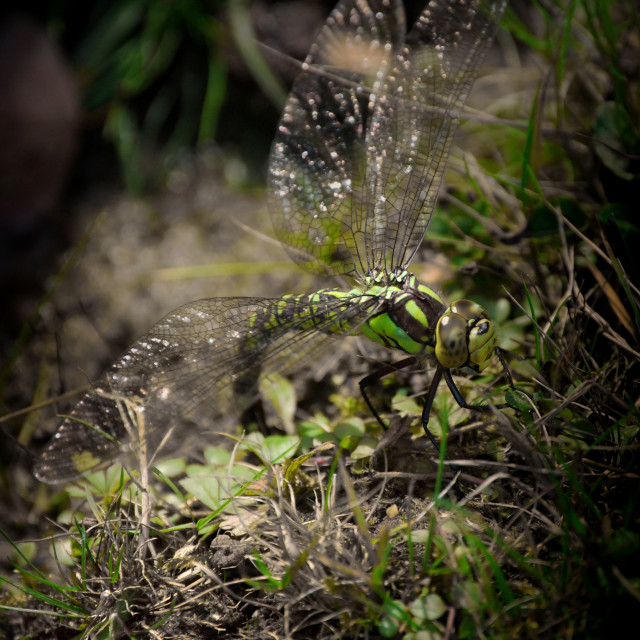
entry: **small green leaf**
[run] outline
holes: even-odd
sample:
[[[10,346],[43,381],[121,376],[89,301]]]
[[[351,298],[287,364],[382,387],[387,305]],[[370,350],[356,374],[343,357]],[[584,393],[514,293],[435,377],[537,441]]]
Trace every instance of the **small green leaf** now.
[[[335,443],[331,442],[327,442],[322,444],[310,451],[302,455],[297,457],[286,466],[285,473],[285,480],[292,481],[300,468],[305,462],[314,456],[328,451],[332,451],[335,447]]]
[[[211,510],[216,510],[227,500],[240,490],[240,485],[226,477],[208,476],[201,476],[192,478],[185,478],[180,483],[186,491],[190,493]]]
[[[542,238],[559,236],[559,222],[555,211],[546,204],[541,204],[531,210],[528,221],[525,236],[531,238]],[[570,198],[556,198],[551,201],[551,205],[560,211],[564,217],[577,227],[583,226],[585,219],[585,215],[577,202]]]
[[[298,433],[303,437],[312,438],[318,438],[327,435],[327,431],[322,425],[317,422],[311,421],[301,422],[298,426]]]
[[[545,205],[541,205],[532,209],[529,216],[526,233],[527,237],[538,238],[558,235],[558,221],[556,216],[552,210]]]
[[[481,585],[476,582],[467,581],[454,585],[451,593],[454,601],[457,606],[472,612],[481,610],[485,598],[482,592]]]
[[[395,395],[392,400],[392,409],[403,417],[407,415],[421,415],[422,411],[422,408],[416,399],[412,397],[408,397],[408,389],[400,389]]]
[[[363,420],[357,417],[353,417],[346,421],[342,422],[337,425],[334,431],[334,435],[339,441],[348,436],[353,436],[360,437],[364,435],[366,428]]]
[[[214,467],[220,467],[228,465],[232,455],[230,451],[221,447],[210,446],[205,449],[204,455],[207,465]]]
[[[182,458],[172,458],[159,461],[155,466],[165,477],[174,477],[184,472],[186,468],[186,461]]]
[[[399,627],[398,621],[394,618],[390,616],[385,616],[381,621],[379,626],[379,630],[382,637],[388,638],[392,638],[398,633]]]
[[[414,544],[423,544],[427,542],[430,536],[430,531],[427,529],[416,529],[411,531],[411,539]]]
[[[263,454],[262,458],[265,463],[281,463],[290,458],[294,455],[300,443],[300,439],[298,436],[278,435],[274,435],[266,437],[262,448]]]
[[[356,460],[371,457],[378,443],[376,439],[370,436],[366,436],[360,440],[357,447],[351,452],[350,457],[351,459]]]
[[[530,411],[534,408],[532,399],[524,392],[518,389],[508,389],[505,395],[506,403],[511,407],[519,411]]]
[[[626,109],[620,104],[610,101],[602,104],[599,109],[593,126],[595,141],[595,149],[597,154],[608,169],[622,179],[631,180],[635,178],[637,171],[637,166],[634,173],[631,156],[637,155],[640,147],[640,141],[634,125]]]
[[[292,383],[282,376],[274,373],[262,380],[260,386],[260,390],[263,396],[273,407],[284,425],[284,429],[287,433],[291,433],[295,432],[294,418],[297,404],[295,389]]]
[[[413,602],[410,607],[411,614],[420,622],[426,620],[435,620],[441,617],[447,610],[447,606],[439,595],[433,593],[421,596]]]

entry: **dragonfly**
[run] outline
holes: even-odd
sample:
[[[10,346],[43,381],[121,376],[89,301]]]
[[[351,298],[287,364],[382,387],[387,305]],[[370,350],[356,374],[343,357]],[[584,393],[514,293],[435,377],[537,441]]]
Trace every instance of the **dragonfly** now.
[[[36,465],[35,474],[44,483],[68,481],[144,444],[152,451],[187,433],[198,433],[238,415],[259,397],[259,380],[275,373],[288,373],[330,349],[332,343],[348,336],[363,336],[423,365],[436,364],[421,418],[426,434],[435,442],[427,426],[436,388],[443,377],[459,406],[469,408],[452,378],[452,370],[468,368],[479,374],[497,355],[513,390],[514,384],[497,342],[495,327],[484,307],[467,299],[448,304],[435,289],[419,281],[408,268],[430,224],[446,163],[462,109],[483,58],[501,22],[507,0],[431,0],[408,33],[403,3],[398,0],[342,0],[327,18],[295,80],[276,131],[269,162],[267,200],[277,238],[298,265],[314,273],[352,278],[353,289],[325,288],[310,294],[292,294],[276,298],[234,297],[204,299],[180,306],[157,323],[104,372],[64,419]],[[384,425],[366,393],[370,377],[361,383],[364,398],[377,419]]]

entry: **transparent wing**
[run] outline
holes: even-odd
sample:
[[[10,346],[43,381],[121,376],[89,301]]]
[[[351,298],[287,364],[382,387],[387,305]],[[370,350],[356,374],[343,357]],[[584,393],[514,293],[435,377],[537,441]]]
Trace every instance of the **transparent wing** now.
[[[336,6],[314,43],[292,88],[273,143],[269,167],[268,197],[270,210],[277,236],[292,258],[304,268],[313,272],[355,274],[366,261],[358,254],[362,244],[357,238],[362,226],[357,217],[363,206],[365,171],[365,142],[367,121],[370,111],[369,99],[374,92],[379,93],[404,39],[405,23],[403,4],[397,0],[344,1]]]
[[[329,303],[312,315],[301,299],[220,298],[203,300],[187,304],[170,313],[130,347],[128,351],[106,371],[64,420],[34,469],[39,480],[55,483],[70,479],[98,466],[143,443],[152,453],[171,431],[168,444],[172,445],[210,429],[218,431],[257,397],[259,377],[276,371],[285,372],[307,360],[329,341],[347,333],[362,322],[376,302],[376,298],[364,299],[360,297],[351,304],[341,300]],[[279,321],[260,327],[255,318],[269,317],[277,309]]]
[[[389,272],[399,267],[406,267],[420,245],[431,219],[452,141],[459,122],[460,114],[485,53],[496,32],[506,5],[506,1],[446,0],[432,0],[407,36],[405,45],[374,106],[366,142],[367,162],[365,211],[362,215],[363,235],[369,270],[382,269]]]
[[[276,233],[295,261],[308,270],[355,275],[361,278],[379,268],[388,272],[409,262],[420,243],[429,224],[459,114],[479,66],[504,11],[505,1],[471,0],[431,0],[404,42],[405,22],[401,3],[394,1],[351,1],[341,2],[328,19],[292,89],[272,147],[268,194]]]

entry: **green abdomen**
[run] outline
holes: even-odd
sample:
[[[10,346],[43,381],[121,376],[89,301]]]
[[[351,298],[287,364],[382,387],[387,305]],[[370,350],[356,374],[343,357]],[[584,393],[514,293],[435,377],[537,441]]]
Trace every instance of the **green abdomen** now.
[[[268,313],[257,315],[254,325],[257,335],[279,329],[304,331],[315,330],[328,333],[363,335],[373,341],[389,348],[396,349],[415,355],[432,350],[435,343],[434,330],[437,320],[444,308],[444,303],[432,289],[418,283],[412,275],[398,286],[392,285],[383,286],[375,285],[364,291],[356,290],[347,291],[328,289],[319,291],[312,295],[284,296]]]
[[[256,315],[253,324],[256,338],[261,335],[287,330],[298,331],[308,331],[312,330],[328,333],[346,334],[354,330],[359,322],[351,321],[358,315],[357,310],[375,303],[371,296],[356,290],[349,291],[326,289],[313,294],[295,295],[285,295],[275,305]]]

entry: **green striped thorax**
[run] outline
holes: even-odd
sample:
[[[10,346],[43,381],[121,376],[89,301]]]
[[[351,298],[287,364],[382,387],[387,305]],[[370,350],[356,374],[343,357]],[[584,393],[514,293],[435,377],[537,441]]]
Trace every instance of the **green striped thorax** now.
[[[360,333],[375,342],[416,355],[433,352],[438,363],[447,368],[469,367],[477,372],[483,371],[493,358],[497,344],[497,338],[491,318],[482,306],[469,300],[458,300],[447,307],[437,292],[419,282],[413,274],[405,272],[391,277],[391,283],[386,285],[374,284],[380,281],[380,277],[374,276],[366,279],[368,287],[366,294],[377,296],[381,303],[360,328]]]

